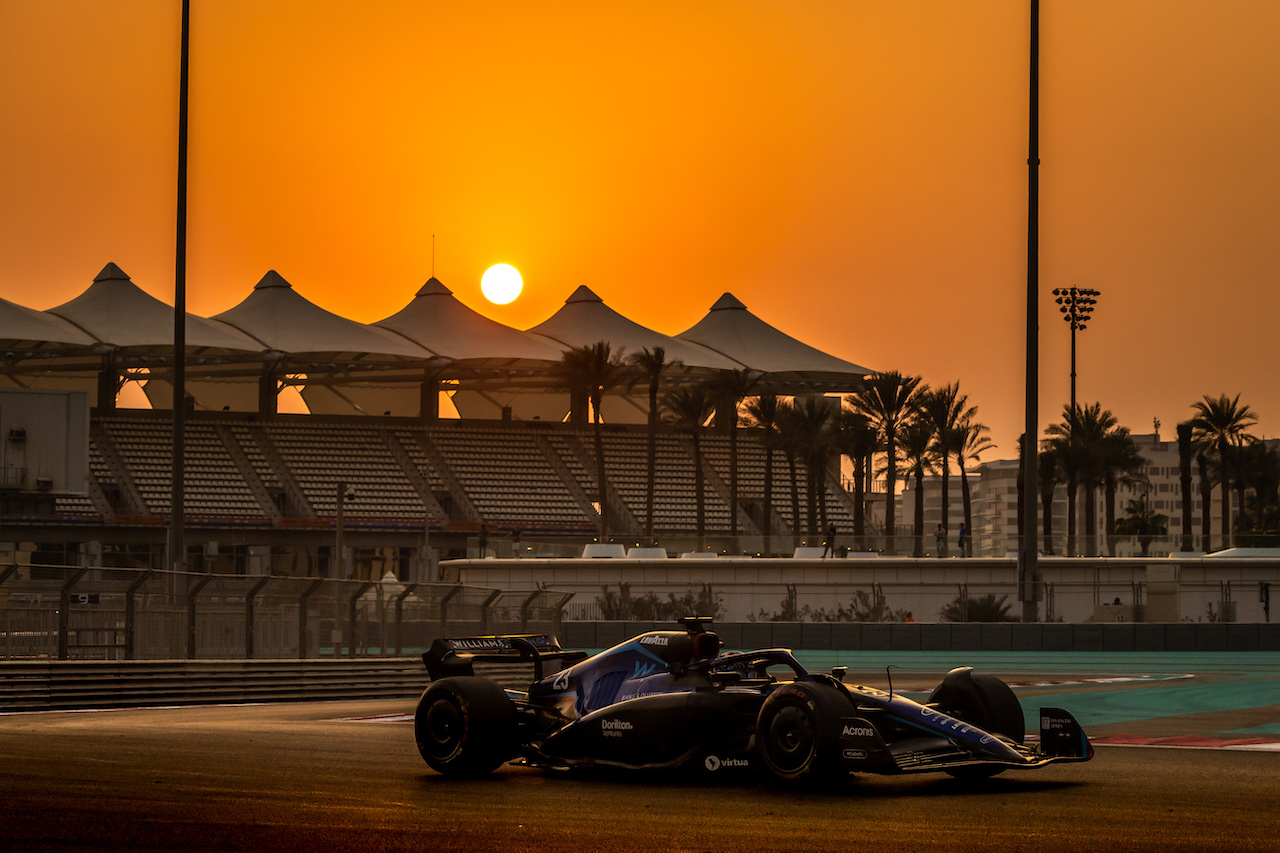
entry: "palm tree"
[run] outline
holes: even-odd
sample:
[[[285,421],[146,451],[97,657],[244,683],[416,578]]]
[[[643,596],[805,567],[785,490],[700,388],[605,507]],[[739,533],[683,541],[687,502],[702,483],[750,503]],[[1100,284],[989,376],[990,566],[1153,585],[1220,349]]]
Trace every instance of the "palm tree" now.
[[[971,489],[968,482],[966,468],[968,464],[979,462],[980,455],[996,446],[987,436],[989,429],[986,425],[966,418],[957,428],[955,455],[960,474],[964,525],[969,534],[966,539],[964,556],[971,556],[973,536]]]
[[[1067,508],[1065,556],[1076,556],[1077,506],[1077,497],[1082,454],[1078,444],[1078,435],[1073,440],[1069,420],[1064,424],[1051,425],[1047,430],[1050,436],[1042,441],[1041,445],[1044,450],[1053,454],[1066,489]]]
[[[1179,457],[1180,488],[1182,502],[1180,551],[1189,552],[1193,550],[1192,511],[1192,480],[1191,469],[1193,446],[1193,425],[1188,421],[1177,424],[1177,438]]]
[[[568,389],[572,398],[585,399],[591,406],[594,432],[598,498],[600,506],[599,539],[606,542],[609,536],[609,517],[601,411],[603,396],[607,391],[623,383],[627,372],[621,353],[612,353],[610,344],[602,340],[594,344],[571,348],[563,353],[556,369],[557,378],[560,386]]]
[[[710,392],[716,396],[716,429],[726,431],[729,437],[730,495],[729,509],[730,515],[730,535],[736,547],[738,532],[738,502],[739,494],[737,445],[740,403],[752,389],[762,374],[748,369],[722,370],[710,383]]]
[[[1077,489],[1082,485],[1085,490],[1085,550],[1092,555],[1096,550],[1096,489],[1104,480],[1104,437],[1116,427],[1117,421],[1113,413],[1102,409],[1098,402],[1087,406],[1064,406],[1064,420],[1060,423],[1051,425],[1046,429],[1050,437],[1041,442],[1043,449],[1051,449],[1057,453],[1066,478],[1068,505],[1068,529],[1067,552],[1069,556],[1075,554]]]
[[[1167,533],[1167,516],[1153,512],[1148,508],[1145,496],[1128,502],[1125,511],[1126,517],[1118,521],[1115,526],[1116,532],[1122,535],[1138,537],[1142,556],[1148,556],[1149,548],[1155,536],[1161,536]]]
[[[877,433],[866,416],[847,409],[842,409],[837,432],[837,445],[841,453],[849,458],[853,466],[854,500],[854,549],[865,550],[865,488],[867,465],[877,447]]]
[[[806,488],[808,503],[807,523],[809,537],[818,537],[825,524],[825,486],[827,461],[834,444],[835,409],[828,398],[819,396],[805,398],[793,404],[792,415],[787,421],[799,456],[806,464]]]
[[[907,425],[901,435],[900,451],[905,474],[914,477],[915,485],[913,525],[913,556],[924,556],[924,503],[923,482],[925,473],[934,469],[935,457],[933,448],[934,432],[931,424],[921,420]]]
[[[877,429],[883,444],[886,461],[886,506],[885,517],[886,553],[895,553],[895,513],[897,440],[900,430],[917,415],[917,396],[921,390],[921,377],[906,377],[895,370],[873,376],[865,382],[863,389],[845,399],[853,410],[866,416]]]
[[[778,446],[783,452],[788,464],[788,479],[791,502],[792,533],[798,544],[802,524],[801,519],[797,471],[797,454],[801,450],[798,438],[799,428],[796,422],[799,417],[793,400],[779,403],[778,421],[779,425]]]
[[[1038,486],[1041,501],[1043,521],[1043,554],[1055,554],[1053,546],[1052,519],[1053,498],[1057,487],[1062,481],[1062,470],[1058,453],[1054,448],[1040,451],[1038,466]]]
[[[753,425],[761,429],[760,441],[765,453],[763,492],[762,528],[766,553],[771,552],[769,543],[772,532],[773,500],[773,455],[779,444],[779,422],[781,411],[781,402],[777,395],[765,394],[753,398],[746,406],[746,414]]]
[[[629,361],[648,382],[647,457],[647,473],[645,519],[645,535],[648,545],[654,545],[656,469],[656,449],[658,425],[660,419],[659,392],[662,375],[667,369],[683,364],[679,359],[667,360],[664,347],[657,346],[652,348],[643,348],[629,357]]]
[[[1211,514],[1212,484],[1207,454],[1202,450],[1196,454],[1196,461],[1201,503],[1201,550],[1206,552],[1210,550],[1211,530]]]
[[[1192,404],[1196,414],[1191,421],[1194,437],[1203,447],[1217,451],[1220,468],[1221,508],[1221,540],[1223,548],[1230,547],[1231,516],[1230,495],[1231,490],[1230,449],[1248,442],[1253,438],[1247,434],[1247,428],[1256,422],[1256,418],[1248,405],[1240,406],[1238,393],[1233,399],[1222,393],[1216,400],[1205,394],[1202,400]]]
[[[1121,485],[1133,486],[1146,482],[1145,471],[1147,461],[1139,452],[1137,445],[1126,427],[1115,427],[1103,436],[1102,459],[1104,486],[1106,535],[1109,555],[1115,556],[1115,540],[1116,531],[1115,500],[1117,488]]]
[[[1252,493],[1252,500],[1247,503],[1242,498],[1236,524],[1237,535],[1247,534],[1256,546],[1270,545],[1277,526],[1277,508],[1280,504],[1280,454],[1260,442],[1236,448],[1238,467],[1238,484]]]
[[[703,383],[680,386],[663,397],[662,404],[670,421],[675,427],[689,434],[693,442],[697,542],[699,551],[705,547],[706,523],[705,489],[701,448],[701,436],[706,423],[714,411],[714,400]]]
[[[958,381],[936,389],[924,389],[920,396],[920,408],[922,419],[931,426],[933,434],[935,455],[940,466],[941,484],[941,527],[949,530],[949,477],[950,459],[957,436],[957,429],[960,424],[976,415],[977,407],[967,405],[968,396],[959,393]],[[944,538],[940,556],[946,556],[948,545]]]

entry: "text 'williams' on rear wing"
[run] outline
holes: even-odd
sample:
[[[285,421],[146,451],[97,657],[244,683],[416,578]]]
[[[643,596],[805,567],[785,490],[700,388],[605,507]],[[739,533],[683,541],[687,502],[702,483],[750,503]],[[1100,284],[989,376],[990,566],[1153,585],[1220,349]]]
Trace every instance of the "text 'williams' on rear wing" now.
[[[540,680],[544,674],[544,661],[551,659],[559,661],[562,668],[587,657],[585,652],[563,650],[554,636],[542,634],[507,634],[460,638],[440,638],[435,640],[429,650],[422,655],[424,663],[432,680],[452,676],[474,676],[474,662],[500,663],[531,662],[534,670],[534,681]]]

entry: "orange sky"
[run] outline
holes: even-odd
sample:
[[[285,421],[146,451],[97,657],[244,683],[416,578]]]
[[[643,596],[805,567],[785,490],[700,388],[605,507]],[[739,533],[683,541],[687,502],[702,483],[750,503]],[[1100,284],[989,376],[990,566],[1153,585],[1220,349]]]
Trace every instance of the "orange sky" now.
[[[393,0],[193,0],[188,309],[207,316],[235,306],[272,267],[317,305],[368,323],[397,312],[432,273],[432,234],[436,235],[435,273],[463,303],[521,329],[542,321],[583,283],[626,317],[672,335],[692,326],[725,290],[783,331],[856,363],[961,383],[1007,457],[1023,422],[1028,1],[1024,0],[923,0],[427,3]],[[1276,365],[1280,104],[1280,4],[1270,0],[1042,0],[1041,417],[1055,421],[1068,397],[1069,332],[1047,293],[1054,287],[1091,286],[1103,292],[1095,319],[1079,339],[1079,400],[1101,402],[1140,434],[1159,417],[1166,438],[1201,394],[1237,393],[1261,415],[1259,431],[1274,436],[1280,412]],[[179,0],[0,0],[0,297],[44,310],[80,294],[105,262],[115,261],[150,293],[172,303]],[[526,293],[508,307],[486,304],[478,287],[483,270],[502,260],[523,272]]]

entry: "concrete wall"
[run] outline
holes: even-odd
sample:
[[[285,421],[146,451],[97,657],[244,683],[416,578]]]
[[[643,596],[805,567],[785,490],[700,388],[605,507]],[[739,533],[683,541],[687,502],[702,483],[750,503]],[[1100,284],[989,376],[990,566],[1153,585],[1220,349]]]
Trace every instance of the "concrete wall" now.
[[[759,648],[782,647],[802,650],[887,651],[1157,652],[1168,651],[1248,652],[1255,651],[1280,651],[1280,624],[1176,623],[1172,624],[956,623],[768,623],[732,622],[713,626],[727,648]],[[596,649],[607,648],[648,630],[674,630],[673,623],[566,622],[559,638],[566,648]]]
[[[606,588],[616,591],[621,582],[629,585],[632,598],[652,593],[664,600],[671,594],[678,598],[709,584],[722,605],[718,618],[728,623],[774,616],[793,586],[798,606],[830,610],[849,603],[854,591],[878,590],[891,610],[909,611],[917,623],[938,622],[940,610],[957,597],[963,587],[970,598],[985,594],[1006,595],[1016,615],[1016,559],[868,557],[841,559],[722,558],[715,559],[498,559],[450,561],[442,564],[467,584],[497,589],[531,589],[540,586],[575,594],[567,612],[568,618],[589,622],[605,615],[592,605]],[[1095,619],[1095,608],[1118,599],[1123,606],[1143,608],[1144,619],[1171,622],[1223,622],[1226,615],[1242,622],[1267,623],[1270,617],[1259,601],[1260,584],[1280,584],[1280,559],[1237,559],[1186,555],[1178,559],[1094,558],[1042,558],[1039,563],[1043,584],[1039,615],[1042,620],[1084,623]]]

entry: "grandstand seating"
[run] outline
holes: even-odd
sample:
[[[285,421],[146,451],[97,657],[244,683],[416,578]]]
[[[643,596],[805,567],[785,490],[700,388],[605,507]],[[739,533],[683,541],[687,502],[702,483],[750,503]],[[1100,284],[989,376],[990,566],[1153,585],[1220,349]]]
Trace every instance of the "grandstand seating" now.
[[[426,507],[437,516],[447,504],[452,522],[536,531],[589,532],[596,523],[590,503],[597,495],[593,432],[552,425],[504,424],[446,421],[428,427],[401,419],[360,420],[286,416],[263,422],[205,415],[186,422],[185,511],[190,518],[261,526],[296,518],[328,524],[336,514],[338,481],[355,490],[343,506],[347,524],[373,529],[401,529],[421,524]],[[161,413],[120,414],[94,419],[90,444],[90,472],[95,486],[125,522],[141,515],[168,516],[171,498],[171,421]],[[659,434],[655,491],[655,534],[691,534],[696,528],[693,445],[689,436],[665,430]],[[645,522],[647,436],[644,428],[614,428],[604,431],[606,471],[612,495],[632,530],[614,532],[639,535]],[[701,439],[705,476],[706,528],[709,536],[728,532],[729,439],[710,432]],[[738,440],[739,505],[759,504],[763,494],[764,450],[745,429]],[[774,533],[785,534],[793,530],[788,463],[779,455],[774,458]],[[102,498],[59,496],[56,513],[69,519],[98,515]],[[849,499],[830,480],[827,484],[827,515],[841,529],[852,529]],[[738,531],[753,535],[762,525],[743,519]],[[803,499],[805,471],[799,464],[795,477]]]
[[[424,517],[424,502],[377,429],[323,423],[305,423],[295,421],[269,423],[264,430],[311,508],[320,517],[335,517],[339,480],[353,490],[352,497],[344,501],[344,513],[355,522],[359,519],[376,519],[421,524]]]
[[[692,442],[681,436],[665,432],[658,435],[657,450],[657,470],[654,493],[655,517],[655,533],[695,530],[696,523],[695,469]],[[624,433],[610,432],[605,437],[606,474],[640,525],[644,525],[647,488],[647,436],[644,432]],[[729,526],[728,502],[706,480],[704,472],[705,523],[708,530],[727,530]],[[584,443],[594,466],[594,444],[588,441]]]
[[[800,494],[801,514],[798,525],[793,516],[789,464],[783,453],[775,452],[773,463],[773,499],[775,518],[781,519],[788,529],[804,528],[806,522],[807,467],[802,460],[796,459],[796,487]],[[739,501],[762,501],[764,493],[765,451],[751,432],[744,430],[737,440]],[[843,531],[851,531],[853,527],[852,509],[847,497],[841,494],[839,487],[829,479],[825,482],[827,519]],[[728,485],[730,475],[730,440],[724,435],[709,435],[702,440],[703,451]]]
[[[250,491],[244,477],[210,422],[192,422],[185,427],[184,484],[184,512],[193,516],[263,517],[266,513]],[[172,493],[172,429],[168,421],[133,419],[103,419],[99,424],[124,464],[149,514],[166,515],[170,512]]]
[[[593,524],[527,430],[470,428],[443,425],[431,427],[426,436],[437,448],[484,521],[508,527],[569,525],[589,527]]]

